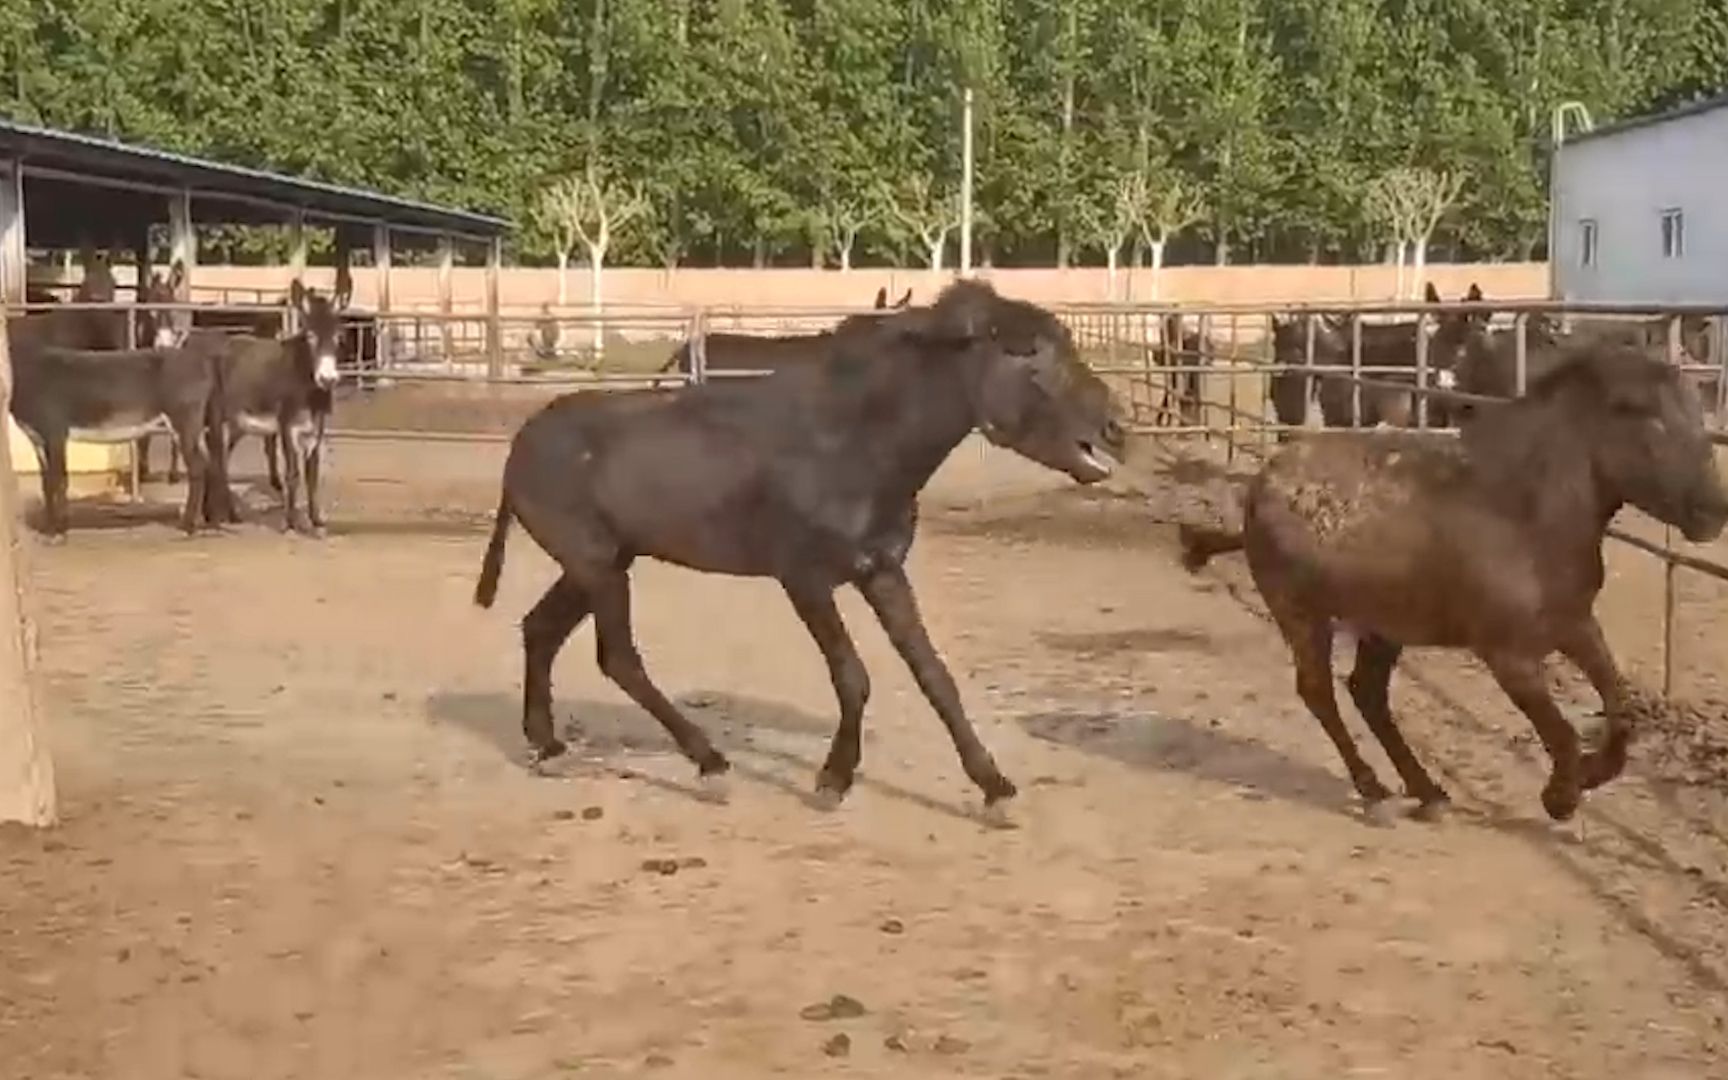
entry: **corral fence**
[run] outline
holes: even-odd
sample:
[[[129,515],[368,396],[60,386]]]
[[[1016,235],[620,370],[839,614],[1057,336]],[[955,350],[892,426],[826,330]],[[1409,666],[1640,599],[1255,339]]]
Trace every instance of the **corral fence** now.
[[[1563,332],[1585,324],[1640,322],[1666,345],[1667,360],[1699,382],[1717,446],[1728,445],[1728,307],[1636,306],[1491,299],[1482,302],[1258,305],[1069,304],[1055,307],[1091,368],[1115,387],[1130,408],[1130,428],[1145,436],[1202,441],[1220,449],[1227,464],[1252,464],[1296,431],[1312,436],[1353,429],[1364,414],[1364,390],[1411,395],[1413,427],[1456,432],[1429,424],[1430,402],[1489,404],[1503,401],[1453,390],[1429,357],[1432,336],[1446,315],[1485,315],[1493,332],[1512,335],[1517,391],[1528,385],[1533,319],[1553,320]],[[710,334],[782,335],[823,331],[850,314],[887,314],[866,308],[728,307],[702,308],[642,304],[610,307],[600,316],[579,305],[486,311],[415,309],[350,314],[350,356],[343,361],[351,379],[329,436],[334,440],[502,443],[509,439],[519,422],[551,396],[577,390],[678,385],[763,374],[741,369],[709,370],[705,344]],[[1663,689],[1673,693],[1676,577],[1682,569],[1728,583],[1728,566],[1677,548],[1673,529],[1664,526],[1660,543],[1615,526],[1608,535],[1664,564]],[[284,311],[284,294],[262,290],[225,291],[197,303],[14,305],[8,312],[121,308],[132,326],[146,307],[231,323]],[[1272,407],[1271,387],[1278,378],[1349,385],[1348,425],[1321,428],[1312,392],[1302,393],[1303,416],[1281,421]],[[1364,340],[1373,326],[1415,323],[1409,363],[1366,362]],[[1272,351],[1272,319],[1294,321],[1303,342],[1300,356],[1280,358]],[[1330,320],[1334,341],[1342,320],[1343,356],[1326,357],[1320,320]],[[674,350],[687,342],[687,360],[677,364]]]

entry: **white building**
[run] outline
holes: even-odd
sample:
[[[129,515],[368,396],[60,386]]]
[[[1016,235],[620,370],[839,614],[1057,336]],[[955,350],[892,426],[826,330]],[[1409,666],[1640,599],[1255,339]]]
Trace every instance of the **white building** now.
[[[1626,120],[1567,137],[1554,157],[1552,180],[1550,276],[1553,296],[1563,300],[1637,304],[1703,304],[1728,306],[1728,94],[1665,113]]]

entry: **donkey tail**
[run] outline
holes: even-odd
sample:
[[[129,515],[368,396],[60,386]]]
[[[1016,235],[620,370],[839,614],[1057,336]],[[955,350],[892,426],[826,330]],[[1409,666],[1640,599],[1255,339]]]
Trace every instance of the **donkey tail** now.
[[[1183,524],[1179,527],[1180,557],[1181,565],[1190,573],[1196,573],[1206,565],[1213,556],[1244,550],[1245,544],[1243,532]]]
[[[505,545],[513,514],[507,493],[501,493],[490,540],[483,558],[481,571],[474,595],[475,604],[483,608],[490,608],[494,602],[505,559]]]

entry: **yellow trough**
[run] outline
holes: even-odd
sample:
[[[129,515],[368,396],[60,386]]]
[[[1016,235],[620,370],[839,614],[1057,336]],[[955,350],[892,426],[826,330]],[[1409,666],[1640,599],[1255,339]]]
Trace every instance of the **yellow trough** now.
[[[67,447],[69,496],[76,497],[109,494],[125,489],[131,470],[133,446],[129,443],[108,444],[73,441]],[[40,466],[33,444],[9,415],[6,419],[13,470],[20,482],[21,493],[27,501],[38,495]]]

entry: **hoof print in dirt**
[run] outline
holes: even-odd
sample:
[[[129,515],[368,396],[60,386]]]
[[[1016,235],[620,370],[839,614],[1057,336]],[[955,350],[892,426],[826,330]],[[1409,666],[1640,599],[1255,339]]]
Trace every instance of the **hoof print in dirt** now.
[[[866,1015],[867,1011],[862,1002],[843,994],[836,994],[826,1001],[813,1004],[802,1009],[799,1014],[802,1019],[815,1022],[826,1022],[840,1020],[856,1019]]]
[[[590,806],[584,808],[581,812],[581,818],[585,821],[593,821],[600,820],[604,815],[604,810],[598,806]]]
[[[894,918],[890,918],[883,921],[880,925],[881,932],[885,934],[897,936],[903,934],[905,930],[904,924],[900,919]]]
[[[829,1057],[840,1058],[849,1056],[851,1049],[851,1039],[846,1033],[839,1033],[825,1041],[822,1048],[824,1054]]]
[[[938,1037],[935,1041],[932,1048],[936,1054],[946,1056],[956,1056],[967,1053],[971,1048],[971,1044],[962,1039],[944,1034]]]
[[[670,858],[648,858],[641,863],[641,869],[646,872],[667,876],[675,875],[681,868],[679,860]]]

